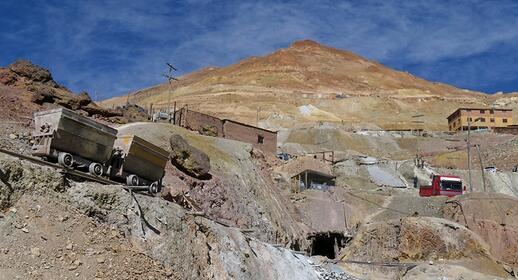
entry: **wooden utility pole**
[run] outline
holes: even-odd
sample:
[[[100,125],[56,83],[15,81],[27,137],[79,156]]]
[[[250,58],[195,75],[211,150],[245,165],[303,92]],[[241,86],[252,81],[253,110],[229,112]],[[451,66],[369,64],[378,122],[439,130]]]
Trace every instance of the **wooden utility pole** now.
[[[173,115],[173,124],[176,124],[176,114],[177,108],[176,110],[177,106],[177,102],[175,101],[174,100]]]
[[[470,154],[471,146],[470,139],[471,123],[471,119],[469,111],[468,112],[468,116],[467,121],[468,125],[467,138],[467,155],[468,175],[468,179],[470,192],[473,192],[472,178],[471,167],[471,152]]]
[[[169,93],[168,98],[167,109],[169,117],[169,121],[170,123],[172,118],[171,109],[171,98],[173,89],[172,86],[172,81],[178,81],[178,79],[174,77],[173,76],[173,72],[178,70],[173,66],[173,65],[167,62],[166,64],[169,68],[168,74],[163,74],[163,76],[167,78],[169,83]]]
[[[421,161],[422,161],[420,156],[419,141],[421,134],[421,130],[418,126],[417,130],[416,145],[416,164],[418,168],[422,165],[423,165]],[[419,118],[419,119],[419,120],[412,121],[412,123],[421,124],[422,129],[424,130],[424,121],[420,120],[421,119],[420,118],[424,116],[424,114],[416,114],[418,115],[413,115],[412,118]]]
[[[468,160],[467,158],[468,168],[468,177],[470,188],[470,192],[473,192],[472,181],[471,162],[471,144],[470,140],[471,122],[471,118],[470,111],[468,111],[467,124],[468,122],[467,141],[466,139],[467,145],[467,154]],[[479,118],[475,119],[474,123],[478,122],[480,120],[480,116]]]
[[[482,158],[480,152],[480,145],[475,145],[475,146],[477,149],[478,156],[480,164],[481,171],[483,183],[483,189],[485,193],[486,191],[486,182],[484,170]]]
[[[259,113],[260,109],[259,105],[256,109],[256,127],[259,127]]]

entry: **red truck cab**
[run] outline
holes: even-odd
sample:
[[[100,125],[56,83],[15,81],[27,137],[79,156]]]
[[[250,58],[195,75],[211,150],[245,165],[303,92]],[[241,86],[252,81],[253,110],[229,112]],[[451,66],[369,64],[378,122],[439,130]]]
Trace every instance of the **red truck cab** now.
[[[463,186],[461,178],[457,176],[449,175],[434,175],[432,179],[432,185],[426,186],[420,186],[419,195],[423,197],[438,196],[445,196],[452,197],[457,195],[461,195],[465,189]]]

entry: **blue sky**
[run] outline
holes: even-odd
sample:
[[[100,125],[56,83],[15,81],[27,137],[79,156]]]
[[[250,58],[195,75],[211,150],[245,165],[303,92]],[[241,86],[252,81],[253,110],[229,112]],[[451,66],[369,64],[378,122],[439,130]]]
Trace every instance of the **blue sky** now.
[[[0,65],[4,66],[19,58],[26,58],[51,70],[56,80],[76,92],[87,90],[94,99],[106,98],[164,82],[162,75],[166,70],[165,61],[173,62],[179,69],[180,75],[208,66],[224,66],[253,55],[264,55],[279,48],[288,46],[295,40],[312,39],[324,44],[352,51],[396,69],[406,71],[429,80],[448,83],[460,87],[492,93],[499,91],[518,91],[518,1],[418,1],[316,1],[312,0],[276,1],[154,0],[58,1],[0,0]]]

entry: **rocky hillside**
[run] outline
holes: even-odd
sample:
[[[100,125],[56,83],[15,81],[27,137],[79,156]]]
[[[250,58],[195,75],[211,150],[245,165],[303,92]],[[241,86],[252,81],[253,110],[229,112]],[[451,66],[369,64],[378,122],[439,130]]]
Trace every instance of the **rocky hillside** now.
[[[447,116],[459,106],[486,106],[497,101],[497,105],[516,107],[518,103],[508,100],[508,95],[500,95],[493,97],[481,93],[460,89],[448,85],[426,81],[405,72],[397,71],[349,52],[321,45],[314,41],[307,40],[296,42],[286,49],[281,49],[263,57],[251,57],[236,64],[221,68],[207,68],[180,78],[179,82],[173,84],[173,101],[177,101],[179,105],[184,105],[223,117],[231,117],[248,123],[255,124],[258,109],[262,126],[273,128],[283,127],[290,128],[294,126],[294,120],[299,123],[313,123],[317,121],[335,122],[350,126],[364,126],[374,125],[386,128],[401,128],[416,127],[410,116],[420,113],[424,113],[425,126],[435,129],[445,129]],[[144,107],[153,104],[153,108],[164,108],[167,104],[170,92],[169,84],[166,83],[136,92],[130,96],[130,101]],[[125,103],[128,97],[116,97],[100,103],[106,107]]]
[[[3,119],[17,120],[22,119],[30,119],[33,112],[58,106],[66,107],[87,116],[102,118],[108,121],[120,123],[125,123],[134,119],[139,120],[147,119],[147,116],[136,107],[132,106],[121,107],[117,109],[104,109],[91,100],[90,96],[85,91],[78,94],[73,93],[65,87],[57,83],[53,78],[49,70],[25,60],[19,60],[4,68],[0,68],[0,114]]]
[[[448,197],[418,198],[416,190],[377,185],[374,174],[369,175],[370,166],[359,166],[353,161],[344,161],[332,168],[339,177],[338,186],[325,191],[313,190],[291,193],[286,181],[271,170],[284,164],[251,149],[250,145],[230,140],[199,135],[181,128],[161,123],[132,123],[118,128],[121,134],[134,133],[166,149],[174,148],[170,136],[179,135],[193,148],[206,155],[209,176],[194,175],[173,165],[167,165],[164,181],[166,187],[159,196],[127,192],[117,185],[109,186],[88,182],[79,182],[55,170],[15,159],[0,153],[0,233],[4,237],[0,242],[0,274],[8,279],[18,276],[24,279],[85,278],[114,279],[289,279],[506,279],[516,266],[516,222],[514,216],[518,203],[516,198],[500,194],[470,194],[451,201]],[[398,166],[406,180],[411,180],[413,165],[409,162]],[[337,246],[329,242],[343,235],[348,235],[347,244]],[[331,261],[325,257],[331,252],[339,253]],[[354,177],[363,176],[363,182]]]

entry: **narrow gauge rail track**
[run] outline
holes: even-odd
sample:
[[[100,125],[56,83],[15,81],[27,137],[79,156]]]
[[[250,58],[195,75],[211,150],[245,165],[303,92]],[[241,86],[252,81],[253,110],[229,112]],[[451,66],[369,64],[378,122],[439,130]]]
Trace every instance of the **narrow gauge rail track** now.
[[[126,186],[120,183],[106,178],[100,177],[95,176],[87,173],[65,167],[61,165],[54,163],[48,162],[38,158],[22,154],[8,150],[0,148],[0,153],[6,154],[20,159],[29,161],[36,164],[50,167],[58,170],[65,174],[79,177],[87,180],[92,181],[106,185],[118,185],[125,189],[133,191],[147,191],[149,188],[146,186]]]
[[[393,267],[398,267],[409,268],[409,269],[413,268],[419,264],[417,263],[412,263],[392,262],[385,262],[365,261],[344,260],[329,260],[326,262],[335,264],[340,263],[347,263],[351,264],[368,265],[376,266]]]

